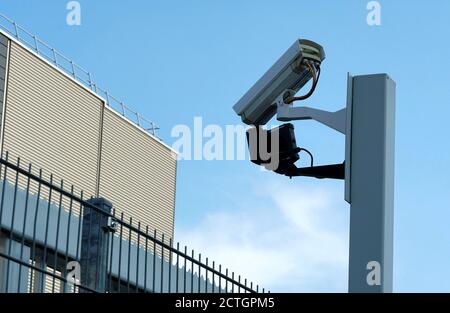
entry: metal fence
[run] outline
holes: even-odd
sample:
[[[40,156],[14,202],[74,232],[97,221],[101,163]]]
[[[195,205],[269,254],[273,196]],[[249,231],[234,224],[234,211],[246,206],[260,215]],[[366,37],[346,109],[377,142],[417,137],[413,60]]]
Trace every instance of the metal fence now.
[[[6,16],[0,13],[0,28],[34,51],[39,55],[76,80],[80,83],[93,91],[105,100],[107,105],[126,118],[141,128],[156,136],[156,131],[160,129],[156,124],[132,109],[123,102],[114,97],[107,91],[99,87],[93,80],[91,73],[71,60],[43,41],[35,35],[28,31]]]
[[[103,199],[84,199],[83,193],[75,194],[73,185],[67,189],[63,181],[55,182],[52,175],[49,180],[44,180],[42,170],[37,171],[30,165],[23,167],[20,160],[9,161],[7,152],[0,160],[0,292],[39,293],[100,292],[179,293],[242,293],[265,292],[265,290],[206,258],[185,247],[181,248],[178,242],[175,246],[172,239],[131,220],[126,221],[110,203]]]

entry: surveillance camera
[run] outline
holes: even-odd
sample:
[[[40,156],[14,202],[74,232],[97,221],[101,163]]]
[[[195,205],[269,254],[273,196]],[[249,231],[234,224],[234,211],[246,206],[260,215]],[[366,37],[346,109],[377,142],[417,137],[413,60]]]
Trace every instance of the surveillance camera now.
[[[298,39],[280,58],[233,107],[236,113],[241,117],[243,122],[249,125],[264,125],[276,114],[277,108],[276,100],[289,90],[285,97],[292,97],[294,93],[298,92],[312,77],[311,69],[311,64],[317,68],[325,58],[325,53],[323,47],[318,44],[308,40]]]

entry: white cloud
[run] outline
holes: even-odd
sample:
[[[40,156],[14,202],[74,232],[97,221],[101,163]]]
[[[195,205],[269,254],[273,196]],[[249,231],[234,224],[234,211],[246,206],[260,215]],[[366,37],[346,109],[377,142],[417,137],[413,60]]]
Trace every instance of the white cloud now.
[[[191,229],[177,228],[176,237],[185,243],[246,278],[274,292],[347,292],[348,236],[348,210],[342,199],[342,190],[334,185],[306,185],[289,181],[278,183],[272,181],[248,194],[246,199],[241,199],[234,210],[215,212],[206,214],[201,222]]]

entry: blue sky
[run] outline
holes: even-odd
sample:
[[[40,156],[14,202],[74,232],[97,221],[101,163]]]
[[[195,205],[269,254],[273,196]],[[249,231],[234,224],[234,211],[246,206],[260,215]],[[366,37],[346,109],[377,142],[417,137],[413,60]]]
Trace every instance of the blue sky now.
[[[450,1],[440,0],[431,2],[405,1],[380,1],[382,9],[382,25],[374,27],[367,26],[366,0],[338,1],[223,1],[130,1],[108,0],[82,1],[82,26],[66,25],[66,0],[2,0],[0,10],[93,73],[96,81],[161,126],[160,137],[172,145],[171,128],[179,124],[193,125],[194,116],[202,116],[204,124],[226,125],[239,123],[231,107],[298,37],[312,39],[325,47],[327,54],[320,83],[315,94],[309,101],[310,105],[328,110],[336,110],[344,107],[346,94],[346,74],[389,73],[397,83],[395,230],[395,291],[450,291],[450,232],[449,228],[450,212],[450,148],[448,144],[450,105],[450,45],[447,39],[450,26]],[[223,264],[275,291],[346,291],[348,234],[348,206],[343,200],[343,186],[341,182],[304,179],[289,180],[261,171],[246,161],[180,161],[178,171],[176,218],[176,239],[210,255]],[[297,139],[301,145],[313,151],[317,162],[325,164],[344,161],[344,137],[312,122],[296,123]]]

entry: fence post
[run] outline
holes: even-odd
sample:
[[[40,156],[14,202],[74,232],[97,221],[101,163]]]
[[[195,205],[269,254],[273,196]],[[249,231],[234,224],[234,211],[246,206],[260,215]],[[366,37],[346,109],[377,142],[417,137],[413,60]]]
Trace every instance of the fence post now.
[[[84,207],[81,252],[81,285],[100,292],[106,292],[107,258],[107,246],[109,233],[108,226],[109,215],[112,209],[112,203],[105,199],[101,198],[95,198],[87,201],[87,202],[99,208],[97,211],[86,206]]]

